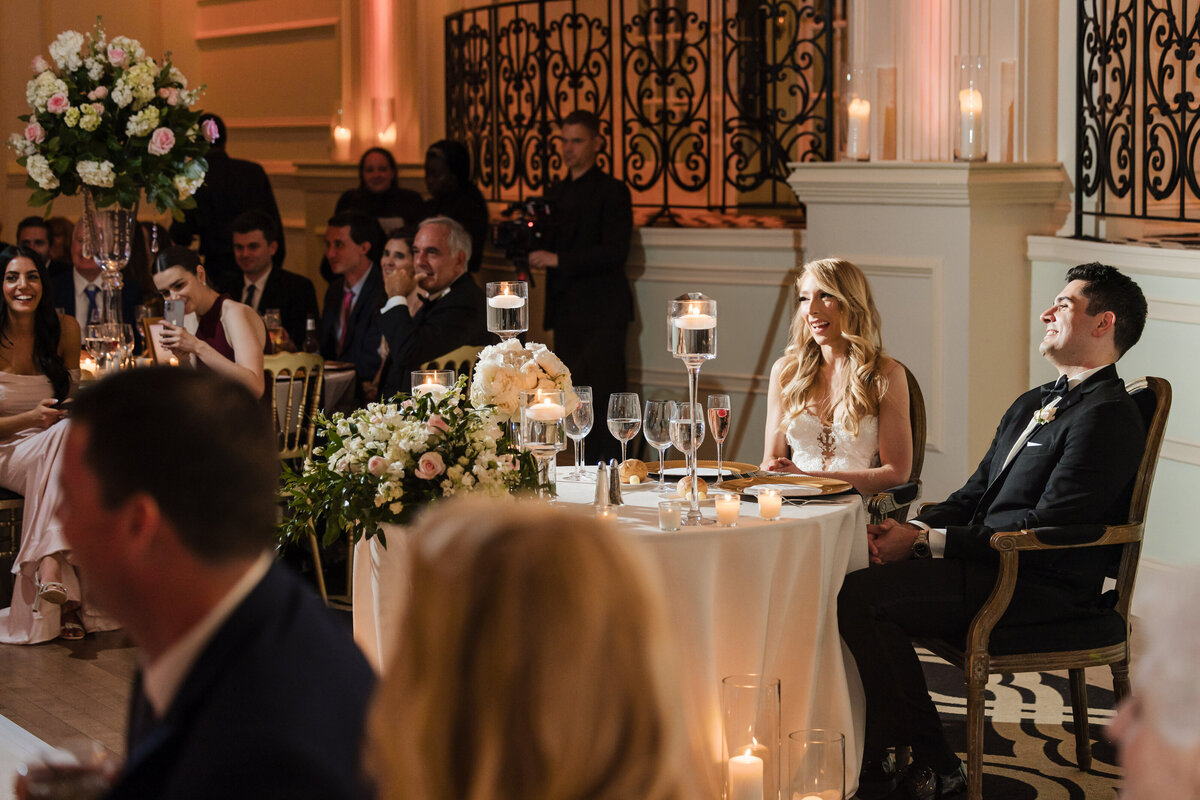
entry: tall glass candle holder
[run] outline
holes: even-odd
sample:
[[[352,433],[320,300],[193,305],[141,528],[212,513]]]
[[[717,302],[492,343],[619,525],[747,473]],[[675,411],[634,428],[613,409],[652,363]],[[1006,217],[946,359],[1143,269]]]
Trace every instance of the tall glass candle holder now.
[[[729,676],[723,679],[721,696],[724,740],[724,800],[775,800],[779,797],[780,751],[781,747],[780,728],[781,704],[780,681],[776,678],[753,674]]]
[[[793,800],[842,800],[845,794],[845,736],[841,732],[823,729],[794,731],[788,735],[788,764],[784,796]]]
[[[554,479],[554,461],[558,452],[566,448],[566,437],[564,425],[566,399],[563,391],[539,389],[520,393],[521,447],[532,453],[538,465],[538,476],[539,492],[542,496],[551,497],[555,494]]]
[[[698,373],[703,363],[717,356],[717,302],[702,293],[688,292],[668,302],[668,350],[675,357],[683,361],[688,373],[689,402],[695,404],[697,400]],[[685,522],[686,526],[701,524],[698,492],[693,491],[690,507]],[[696,468],[694,458],[688,468],[691,486],[696,487]],[[702,417],[698,420],[693,419],[694,424],[702,424]]]
[[[529,327],[529,310],[528,283],[524,281],[502,281],[486,283],[487,309],[487,330],[503,340],[511,339],[527,331]]]
[[[434,400],[438,401],[447,394],[456,381],[456,373],[452,370],[413,370],[411,374],[412,393],[413,398],[426,394],[431,394]]]
[[[958,74],[957,89],[952,108],[955,125],[952,133],[955,143],[955,161],[987,161],[985,102],[988,90],[987,59],[979,56],[968,56],[958,60]]]
[[[868,69],[862,66],[852,66],[847,69],[843,91],[845,106],[845,147],[843,159],[855,161],[870,161],[870,129],[871,107]]]

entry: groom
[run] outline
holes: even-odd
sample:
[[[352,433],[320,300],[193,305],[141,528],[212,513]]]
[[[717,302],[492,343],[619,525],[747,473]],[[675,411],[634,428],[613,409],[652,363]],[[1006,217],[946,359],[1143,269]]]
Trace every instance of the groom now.
[[[840,630],[858,665],[867,701],[862,788],[890,786],[892,769],[886,747],[911,744],[914,762],[901,778],[908,795],[923,800],[952,796],[966,787],[965,768],[948,744],[910,639],[924,636],[962,637],[995,583],[997,562],[988,544],[993,532],[1052,525],[1123,522],[1145,439],[1144,424],[1113,364],[1140,338],[1148,308],[1138,285],[1112,267],[1094,263],[1071,268],[1067,285],[1040,318],[1047,328],[1039,351],[1060,373],[1059,380],[1021,395],[1003,416],[989,450],[965,486],[907,524],[889,520],[868,529],[873,567],[848,575],[838,598]],[[1023,555],[1016,590],[1001,625],[1056,621],[1087,615],[1096,609],[1110,554],[1100,547]]]

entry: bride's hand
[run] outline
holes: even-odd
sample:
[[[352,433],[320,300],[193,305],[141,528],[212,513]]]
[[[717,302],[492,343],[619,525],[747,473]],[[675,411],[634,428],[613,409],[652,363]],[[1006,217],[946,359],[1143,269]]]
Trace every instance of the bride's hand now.
[[[790,459],[783,457],[776,457],[767,462],[765,467],[767,471],[800,474],[804,474]]]

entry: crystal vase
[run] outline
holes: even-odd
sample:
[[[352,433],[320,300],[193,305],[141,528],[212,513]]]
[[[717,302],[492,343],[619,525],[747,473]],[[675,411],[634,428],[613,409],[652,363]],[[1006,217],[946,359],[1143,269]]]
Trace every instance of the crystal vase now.
[[[121,293],[123,286],[122,270],[128,263],[131,256],[137,217],[137,202],[130,208],[118,206],[99,207],[94,193],[84,190],[84,256],[93,258],[102,269],[101,280],[103,298],[101,322],[123,323]],[[85,326],[93,320],[85,320]]]

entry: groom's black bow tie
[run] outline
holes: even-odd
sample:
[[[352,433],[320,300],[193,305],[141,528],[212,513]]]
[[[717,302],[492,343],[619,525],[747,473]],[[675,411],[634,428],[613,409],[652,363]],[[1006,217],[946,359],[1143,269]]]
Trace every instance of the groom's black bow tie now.
[[[1055,398],[1062,398],[1068,393],[1068,379],[1066,375],[1061,375],[1052,387],[1048,388],[1043,387],[1041,391],[1041,395],[1042,405],[1046,404]]]

